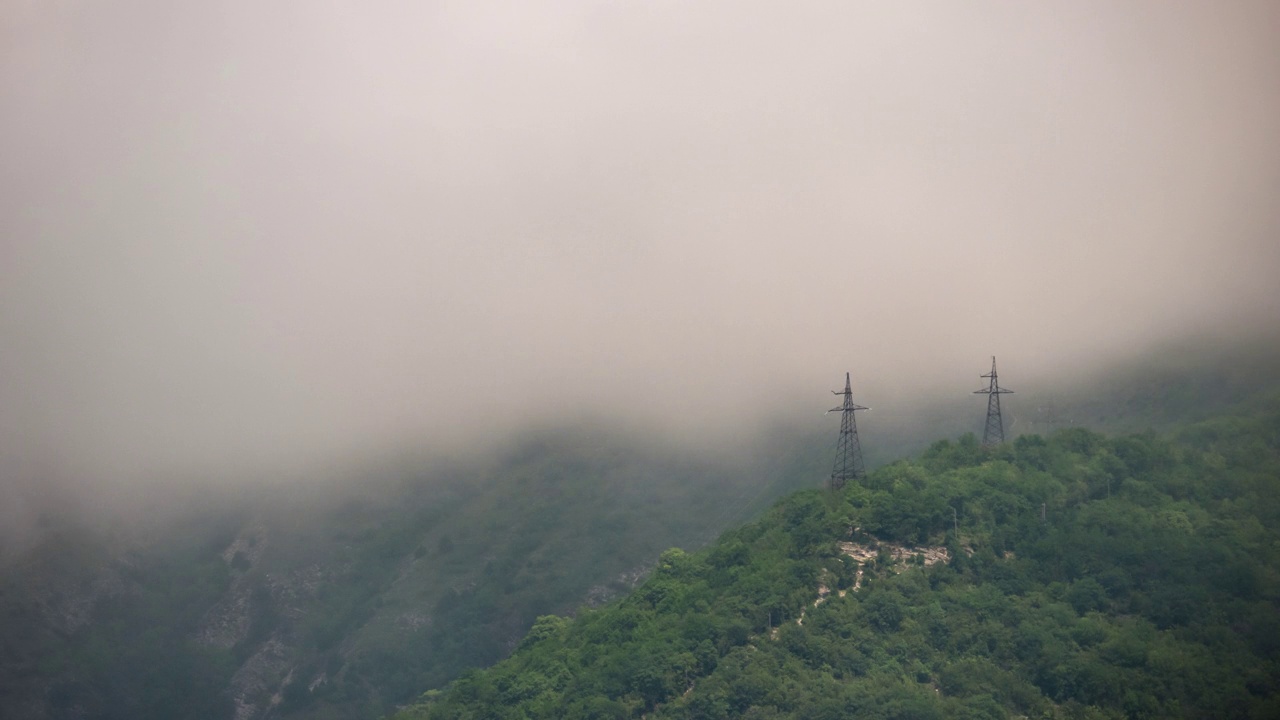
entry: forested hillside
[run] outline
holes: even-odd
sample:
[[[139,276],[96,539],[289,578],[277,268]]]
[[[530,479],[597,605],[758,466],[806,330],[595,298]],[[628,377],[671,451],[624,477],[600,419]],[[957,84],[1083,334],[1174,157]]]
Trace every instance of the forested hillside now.
[[[624,435],[572,427],[528,434],[490,460],[385,471],[335,487],[259,489],[241,500],[202,495],[176,516],[144,530],[79,526],[52,518],[44,542],[0,574],[0,716],[8,718],[153,718],[374,717],[411,700],[425,687],[442,686],[467,667],[489,665],[507,655],[540,614],[567,612],[615,597],[645,575],[663,549],[673,544],[699,548],[724,529],[756,514],[778,496],[807,484],[827,457],[785,437],[738,463],[641,443]]]
[[[813,413],[807,427],[766,433],[731,457],[683,450],[601,427],[563,426],[504,441],[494,457],[436,464],[386,459],[335,484],[261,487],[234,500],[208,489],[193,493],[181,512],[162,493],[151,499],[169,514],[128,526],[79,525],[57,515],[41,519],[43,541],[0,570],[0,716],[7,718],[281,718],[377,717],[455,679],[465,668],[488,666],[511,653],[539,615],[569,616],[629,591],[672,545],[694,551],[796,489],[818,486],[829,471],[836,424]],[[936,445],[915,462],[892,465],[873,472],[870,489],[849,491],[848,505],[820,523],[847,525],[805,542],[856,543],[867,553],[872,538],[954,547],[941,533],[958,522],[961,544],[976,553],[946,567],[966,578],[963,563],[1013,549],[1000,567],[1022,567],[1025,523],[1045,505],[1047,526],[1057,532],[1091,501],[1129,497],[1124,481],[1189,483],[1205,493],[1250,467],[1240,453],[1245,441],[1273,450],[1256,408],[1183,431],[1183,439],[1102,440],[1083,430],[1020,440],[989,459],[967,440]],[[1201,414],[1275,386],[1273,356],[1246,352],[1231,359],[1204,358],[1149,376],[1111,407],[1096,392],[1055,395],[1058,425],[1087,421],[1167,427],[1192,409]],[[934,425],[888,430],[884,413],[860,417],[869,467],[925,449]],[[1227,499],[1237,498],[1242,512],[1259,514],[1267,504],[1239,501],[1240,489],[1221,497],[1169,494],[1199,534],[1213,539]],[[765,571],[784,551],[742,530],[734,551]],[[1006,477],[1000,491],[1010,504],[993,530],[983,525],[986,487],[973,478]],[[780,625],[783,639],[800,599],[785,608],[770,600],[744,623]],[[1261,584],[1268,576],[1264,542],[1249,563],[1197,565],[1196,578],[1244,566]],[[982,412],[965,390],[963,413],[944,412],[933,419],[955,430],[980,426]],[[1035,418],[1036,387],[1019,384],[1007,420]],[[1152,466],[1141,471],[1115,468],[1133,460],[1116,443],[1152,448]],[[812,603],[818,586],[805,580],[787,590]],[[868,574],[868,588],[908,579]],[[1120,512],[1130,505],[1103,505],[1089,512]],[[1043,499],[1020,494],[1048,483]],[[1110,575],[1087,573],[1110,591]],[[1166,611],[1190,600],[1160,601]],[[1097,458],[1090,443],[1111,449]],[[1123,373],[1097,387],[1115,387]],[[1137,525],[1123,532],[1148,537]]]
[[[1011,717],[1116,718],[1176,717],[1271,718],[1280,714],[1280,398],[1274,394],[1166,437],[1148,433],[1110,438],[1082,428],[1029,436],[987,452],[970,437],[936,443],[918,459],[884,466],[836,495],[809,489],[782,500],[758,521],[732,531],[701,552],[666,551],[652,577],[624,600],[568,618],[541,617],[512,657],[488,670],[474,671],[395,716],[399,720],[462,718],[998,718]]]

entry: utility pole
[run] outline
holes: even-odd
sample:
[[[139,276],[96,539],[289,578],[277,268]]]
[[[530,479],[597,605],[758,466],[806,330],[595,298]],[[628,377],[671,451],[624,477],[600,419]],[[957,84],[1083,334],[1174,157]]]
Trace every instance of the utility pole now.
[[[991,373],[979,376],[990,380],[989,387],[974,392],[974,394],[985,394],[989,395],[988,408],[982,444],[986,449],[1004,443],[1004,436],[999,395],[1012,393],[1014,391],[998,387],[998,382],[995,357],[993,355]]]
[[[865,474],[854,413],[859,410],[869,409],[853,403],[849,373],[846,373],[846,384],[843,392],[832,391],[834,395],[843,396],[843,404],[827,412],[842,412],[841,429],[837,445],[835,461],[829,483],[829,489],[833,491],[841,489],[848,480],[861,479]]]

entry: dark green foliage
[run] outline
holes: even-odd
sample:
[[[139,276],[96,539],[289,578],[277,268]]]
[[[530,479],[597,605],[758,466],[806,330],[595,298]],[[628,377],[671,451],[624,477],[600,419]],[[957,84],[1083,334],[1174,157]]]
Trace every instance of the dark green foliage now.
[[[46,674],[54,679],[44,686],[50,717],[83,717],[87,708],[95,708],[94,718],[204,718],[228,716],[234,708],[224,689],[234,669],[230,653],[200,645],[194,635],[202,614],[229,583],[228,566],[216,552],[225,539],[218,524],[223,518],[212,518],[204,529],[217,535],[213,544],[202,532],[180,540],[160,552],[130,555],[105,574],[113,585],[128,583],[131,592],[111,594],[83,620],[76,619],[74,606],[54,607],[66,617],[63,637],[50,638],[35,633],[40,615],[3,619],[26,623],[33,633],[21,637],[25,644],[7,647],[3,659],[19,685]],[[77,541],[50,547],[59,563],[97,562],[98,548],[86,548]],[[29,588],[0,584],[0,602],[5,614],[23,612]],[[17,652],[33,648],[48,648],[42,660],[33,666]],[[0,686],[0,696],[19,696],[30,688]],[[93,564],[81,568],[90,575]]]
[[[650,580],[625,599],[573,621],[542,618],[512,657],[400,712],[399,719],[582,717],[737,718],[1273,717],[1280,684],[1280,442],[1280,403],[1273,401],[1258,411],[1191,426],[1170,440],[1146,434],[1113,439],[1082,429],[1024,438],[993,451],[983,451],[971,437],[936,444],[918,461],[888,465],[836,497],[805,490],[782,501],[757,522],[729,533],[701,553],[666,552]],[[916,556],[897,561],[884,544],[855,592],[856,566],[838,550],[839,541],[873,541],[948,546],[952,562],[925,567]],[[817,605],[819,584],[833,591]]]

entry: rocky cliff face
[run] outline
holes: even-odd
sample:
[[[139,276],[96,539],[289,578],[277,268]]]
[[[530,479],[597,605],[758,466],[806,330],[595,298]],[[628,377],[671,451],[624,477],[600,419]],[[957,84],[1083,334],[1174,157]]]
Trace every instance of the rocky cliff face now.
[[[297,675],[307,661],[305,649],[297,636],[296,629],[309,612],[328,574],[316,563],[273,573],[268,571],[264,560],[271,547],[271,534],[266,524],[260,521],[248,525],[219,553],[232,579],[225,591],[203,616],[195,633],[196,640],[207,647],[232,653],[240,661],[228,682],[227,692],[234,703],[234,720],[259,720],[272,716],[282,701],[285,691],[292,683],[307,681]],[[311,685],[324,680],[321,676],[306,682]]]

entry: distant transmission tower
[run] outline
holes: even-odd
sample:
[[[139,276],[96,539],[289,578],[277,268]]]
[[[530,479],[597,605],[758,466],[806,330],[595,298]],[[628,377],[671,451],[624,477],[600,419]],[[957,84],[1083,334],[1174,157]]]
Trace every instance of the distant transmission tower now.
[[[853,402],[849,374],[846,372],[846,384],[843,392],[833,391],[833,395],[843,395],[843,404],[827,412],[842,412],[842,421],[833,470],[829,483],[829,489],[834,490],[842,489],[848,480],[858,479],[864,476],[864,468],[854,415],[855,411],[868,409]]]
[[[979,377],[990,379],[989,387],[974,392],[974,394],[989,394],[988,408],[982,445],[989,448],[1004,443],[1004,435],[999,397],[1002,394],[1009,394],[1014,391],[998,387],[998,382],[995,357],[993,355],[991,373]]]

